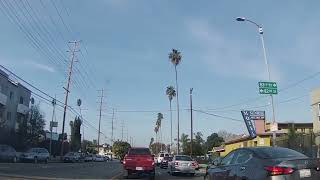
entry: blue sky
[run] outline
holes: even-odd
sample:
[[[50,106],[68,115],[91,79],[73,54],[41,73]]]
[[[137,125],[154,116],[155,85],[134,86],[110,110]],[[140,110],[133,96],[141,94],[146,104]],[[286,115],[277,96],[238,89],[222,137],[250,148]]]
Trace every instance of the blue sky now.
[[[82,40],[80,48],[85,58],[78,52],[75,66],[79,68],[83,77],[77,71],[72,76],[78,80],[80,88],[72,86],[69,102],[71,106],[76,106],[76,98],[83,98],[83,116],[94,125],[98,125],[98,89],[104,88],[106,93],[102,123],[102,132],[110,139],[112,107],[116,109],[116,138],[121,138],[121,124],[123,120],[129,135],[133,137],[136,145],[147,145],[152,137],[157,112],[164,113],[163,128],[164,139],[169,142],[169,103],[165,93],[166,86],[174,84],[174,69],[168,59],[168,53],[175,47],[182,52],[182,63],[178,66],[181,115],[181,132],[189,133],[189,111],[185,110],[189,105],[189,88],[193,87],[194,107],[203,110],[219,108],[245,101],[246,99],[258,97],[257,82],[267,78],[259,35],[256,28],[250,24],[235,21],[236,16],[245,16],[263,25],[265,32],[265,40],[271,72],[271,78],[278,82],[279,90],[318,71],[319,45],[320,39],[318,35],[320,13],[317,9],[319,2],[315,1],[239,1],[179,1],[113,0],[73,1],[41,1],[29,1],[29,4],[38,15],[39,22],[43,23],[48,29],[52,39],[43,31],[43,39],[48,44],[52,43],[65,57],[69,57],[67,43],[60,37],[59,32],[68,40]],[[1,12],[0,21],[1,30],[0,37],[0,63],[4,65],[36,86],[63,101],[63,90],[66,80],[64,76],[67,67],[61,63],[52,63],[46,56],[39,54],[39,50],[32,47],[16,24],[12,24],[6,15]],[[310,102],[309,91],[317,86],[320,78],[317,76],[278,94],[275,98],[277,121],[311,122]],[[205,136],[223,129],[235,133],[246,133],[245,124],[194,112],[195,131],[201,131]],[[241,119],[240,109],[266,105],[269,101],[267,97],[258,100],[209,112],[225,116]],[[52,107],[40,100],[41,108],[46,115],[47,123],[50,119]],[[92,139],[97,137],[96,130],[86,127],[85,138]],[[54,6],[55,4],[65,22],[72,32],[69,32],[60,19]],[[270,107],[253,108],[255,110],[266,110],[267,118],[271,116]],[[57,122],[62,123],[62,113],[60,108],[57,112]],[[68,122],[75,116],[68,112],[67,125],[67,133],[69,130]],[[25,25],[37,27],[31,18],[30,23],[25,19]],[[176,114],[174,113],[174,132],[176,132]],[[297,97],[299,99],[285,103],[283,101]],[[122,111],[153,111],[155,112],[124,112]],[[30,32],[37,36],[37,32],[30,28]],[[22,18],[24,11],[19,11]],[[58,57],[54,52],[52,57]],[[110,142],[108,138],[102,141]],[[15,5],[13,0],[10,4]],[[56,24],[52,24],[52,19]]]

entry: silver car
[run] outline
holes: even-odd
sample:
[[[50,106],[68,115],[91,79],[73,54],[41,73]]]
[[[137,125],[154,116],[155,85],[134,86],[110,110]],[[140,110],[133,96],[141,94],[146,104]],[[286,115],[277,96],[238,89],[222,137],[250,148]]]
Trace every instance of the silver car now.
[[[23,161],[31,161],[35,163],[37,163],[41,161],[47,163],[48,163],[49,159],[49,155],[50,157],[48,150],[44,148],[32,148],[30,149],[21,155],[20,159]]]
[[[171,175],[175,175],[178,173],[184,174],[188,174],[192,176],[196,175],[195,174],[196,163],[194,162],[190,156],[182,155],[177,155],[173,157],[172,161],[168,164],[168,168],[169,172]]]
[[[208,168],[205,179],[216,180],[236,180],[240,179],[253,180],[315,180],[320,180],[320,161],[316,158],[310,158],[298,152],[287,148],[275,147],[252,147],[248,148],[240,148],[232,151],[221,160],[217,159],[210,168]]]
[[[15,149],[12,147],[8,145],[6,145],[0,144],[0,161],[10,162],[14,162],[14,163],[18,161],[18,157]]]

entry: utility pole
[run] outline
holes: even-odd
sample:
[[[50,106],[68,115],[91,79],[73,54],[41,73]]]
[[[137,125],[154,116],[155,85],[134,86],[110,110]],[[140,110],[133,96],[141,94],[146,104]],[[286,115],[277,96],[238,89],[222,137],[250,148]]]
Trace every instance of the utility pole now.
[[[52,115],[52,119],[50,125],[50,149],[49,147],[50,153],[50,158],[52,154],[52,137],[53,125],[55,114],[56,97],[56,94],[55,97],[52,101],[53,110]]]
[[[100,134],[101,130],[100,132],[101,124],[102,109],[102,108],[104,93],[103,95],[104,91],[105,90],[101,89],[100,103],[99,114],[99,121],[98,134],[97,149],[99,153],[100,138]]]
[[[129,142],[129,137],[128,126],[127,129],[127,142]]]
[[[193,154],[193,115],[192,100],[192,94],[193,88],[190,88],[190,110],[191,124],[191,140],[190,149],[191,147],[190,153],[191,158]]]
[[[113,135],[114,131],[113,133],[114,127],[114,107],[113,109],[112,115],[111,128],[111,143],[112,147],[113,145],[114,139],[113,141],[114,133]]]
[[[121,141],[123,141],[123,133],[124,123],[122,119],[121,128]]]
[[[78,43],[80,43],[77,41],[73,41],[75,42],[70,42],[68,43],[73,43],[74,45],[71,50],[67,52],[71,52],[71,60],[68,73],[67,87],[62,87],[65,89],[66,93],[64,105],[63,121],[62,128],[62,135],[61,146],[60,159],[62,160],[64,152],[64,132],[65,126],[66,112],[68,104],[68,99],[70,87],[72,73],[73,71],[73,66],[75,58],[75,52],[77,52]]]

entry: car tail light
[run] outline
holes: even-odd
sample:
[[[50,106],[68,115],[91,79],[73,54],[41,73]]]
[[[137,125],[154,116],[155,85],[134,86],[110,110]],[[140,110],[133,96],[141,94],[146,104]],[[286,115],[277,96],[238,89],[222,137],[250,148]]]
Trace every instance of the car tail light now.
[[[198,164],[196,162],[192,162],[191,164],[192,166],[196,166]]]
[[[273,176],[276,175],[285,175],[290,174],[294,172],[294,169],[289,167],[285,167],[271,166],[267,166],[263,168],[268,171],[269,175]]]

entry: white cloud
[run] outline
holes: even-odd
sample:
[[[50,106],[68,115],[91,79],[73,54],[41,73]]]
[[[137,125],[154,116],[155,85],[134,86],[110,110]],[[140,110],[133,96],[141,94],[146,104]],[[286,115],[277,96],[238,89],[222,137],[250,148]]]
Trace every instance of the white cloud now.
[[[55,72],[55,69],[53,67],[43,64],[42,64],[35,62],[31,61],[31,63],[29,60],[28,64],[29,64],[33,67],[44,71],[51,72],[51,73]]]
[[[225,35],[213,28],[209,25],[208,21],[195,19],[190,19],[186,21],[186,25],[192,38],[204,51],[199,53],[199,58],[209,65],[208,67],[215,73],[222,76],[228,77],[232,77],[247,78],[259,80],[267,79],[267,74],[265,66],[262,55],[262,49],[260,54],[260,52],[254,52],[253,53],[251,49],[247,49],[233,41],[227,39]],[[271,66],[272,79],[279,81],[282,77],[282,73],[275,67]]]

